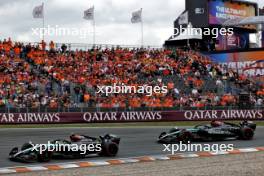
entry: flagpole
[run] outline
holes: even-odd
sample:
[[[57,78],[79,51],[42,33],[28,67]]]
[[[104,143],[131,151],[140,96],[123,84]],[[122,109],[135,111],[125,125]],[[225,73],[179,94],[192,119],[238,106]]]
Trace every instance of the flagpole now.
[[[95,17],[93,20],[93,44],[95,47]]]
[[[43,31],[42,35],[42,39],[44,42],[44,35],[45,31],[44,26],[45,22],[44,24],[44,15],[45,17],[44,12],[44,3],[42,3],[43,11],[42,25],[42,31],[43,29],[42,33]]]
[[[142,7],[141,10],[141,45],[143,49],[144,44],[143,31],[143,20],[142,11]]]

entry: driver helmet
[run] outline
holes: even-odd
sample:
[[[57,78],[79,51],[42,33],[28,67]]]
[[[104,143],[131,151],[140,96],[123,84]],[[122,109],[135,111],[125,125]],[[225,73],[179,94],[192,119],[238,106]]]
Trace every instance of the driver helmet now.
[[[170,132],[174,132],[179,131],[179,128],[177,126],[172,128],[171,127]]]
[[[211,122],[211,126],[214,127],[218,127],[223,125],[223,122],[215,120]]]
[[[179,130],[179,127],[176,126],[172,128],[175,130]]]
[[[70,138],[72,142],[76,142],[80,141],[83,137],[80,135],[76,134],[72,134],[70,137]]]

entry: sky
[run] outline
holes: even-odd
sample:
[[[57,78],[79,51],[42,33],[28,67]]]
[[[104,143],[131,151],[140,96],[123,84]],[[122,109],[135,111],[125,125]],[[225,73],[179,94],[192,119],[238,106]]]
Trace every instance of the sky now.
[[[83,19],[83,11],[94,5],[95,9],[95,19],[96,43],[100,44],[139,45],[141,41],[141,27],[140,23],[134,24],[131,23],[131,13],[143,7],[143,23],[144,45],[159,46],[163,44],[165,40],[169,38],[173,33],[173,21],[184,11],[185,5],[185,0],[43,0],[0,0],[0,40],[9,37],[16,41],[33,42],[41,41],[41,35],[36,35],[36,31],[42,27],[42,19],[34,19],[32,16],[32,11],[34,7],[40,5],[44,2],[45,27],[56,28],[66,28],[72,31],[75,30],[72,34],[68,35],[61,34],[57,35],[50,34],[45,36],[45,40],[48,41],[52,40],[61,43],[86,43],[91,44],[93,41],[93,26],[91,22]],[[88,36],[80,35],[81,31],[80,29],[88,31]],[[264,6],[263,0],[253,0],[259,2],[261,7]],[[78,34],[75,29],[79,29]]]

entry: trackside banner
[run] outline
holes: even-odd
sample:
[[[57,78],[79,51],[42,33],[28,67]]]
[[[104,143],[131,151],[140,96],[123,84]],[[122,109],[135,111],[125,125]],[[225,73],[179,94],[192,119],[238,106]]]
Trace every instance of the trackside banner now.
[[[222,120],[264,120],[264,110],[189,110],[191,111],[139,111],[117,112],[95,112],[73,113],[0,113],[0,124],[44,124],[67,123],[105,123],[112,122],[110,123],[119,122],[147,122],[170,121],[199,121]]]

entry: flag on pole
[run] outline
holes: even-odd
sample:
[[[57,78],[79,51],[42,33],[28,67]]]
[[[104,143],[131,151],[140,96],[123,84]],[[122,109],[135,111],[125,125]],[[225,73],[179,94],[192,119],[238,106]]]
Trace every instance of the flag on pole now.
[[[132,12],[131,22],[133,23],[137,23],[142,22],[142,7],[141,9],[136,11]]]
[[[84,15],[83,18],[87,20],[94,20],[94,6],[84,11]]]
[[[44,17],[43,12],[43,8],[44,10],[43,5],[42,3],[42,5],[34,7],[33,11],[32,15],[33,13],[33,18],[43,18]]]
[[[179,25],[188,24],[188,11],[186,11],[186,12],[180,15],[179,18],[178,23]]]

